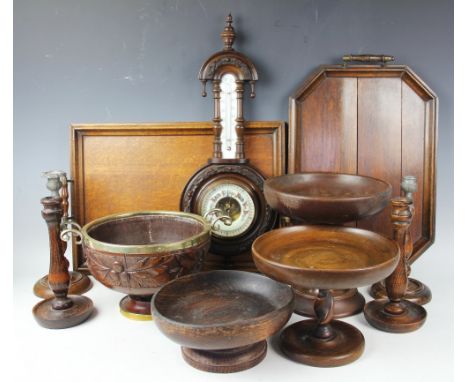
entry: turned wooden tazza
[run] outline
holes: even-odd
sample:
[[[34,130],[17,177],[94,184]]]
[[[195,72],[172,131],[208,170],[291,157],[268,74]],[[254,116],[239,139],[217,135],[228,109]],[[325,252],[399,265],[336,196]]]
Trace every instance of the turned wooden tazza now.
[[[88,298],[84,296],[68,295],[68,291],[70,282],[70,275],[68,271],[69,263],[64,255],[66,248],[66,243],[60,239],[61,229],[61,224],[63,213],[63,199],[59,196],[50,196],[40,199],[43,206],[42,215],[48,226],[50,250],[50,265],[48,277],[48,283],[55,297],[44,300],[35,305],[33,309],[33,314],[37,322],[42,326],[51,329],[59,329],[71,327],[79,324],[88,319],[94,309],[92,301]]]
[[[266,200],[271,207],[291,219],[292,223],[303,224],[343,224],[353,220],[357,220],[377,214],[388,205],[391,195],[391,185],[379,179],[359,175],[317,172],[318,173],[296,173],[268,179],[265,183],[264,191]],[[334,301],[333,308],[335,317],[344,317],[361,313],[365,304],[365,300],[355,287],[345,289],[335,289],[331,291]],[[295,295],[295,312],[301,315],[315,317],[314,302],[317,290],[313,290],[294,287]]]
[[[304,225],[287,227],[271,231],[258,238],[253,245],[253,252],[255,264],[261,272],[277,280],[305,290],[318,289],[313,305],[315,318],[297,322],[284,329],[280,338],[280,348],[290,358],[298,362],[313,366],[328,367],[345,365],[358,359],[364,350],[364,337],[358,329],[347,323],[333,319],[334,301],[330,290],[336,288],[352,288],[370,284],[375,281],[386,277],[394,270],[399,258],[399,249],[395,242],[371,231],[348,227],[325,225]]]

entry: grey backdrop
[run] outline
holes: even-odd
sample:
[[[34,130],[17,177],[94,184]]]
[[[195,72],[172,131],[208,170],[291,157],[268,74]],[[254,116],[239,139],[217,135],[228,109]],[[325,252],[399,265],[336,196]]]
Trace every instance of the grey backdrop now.
[[[384,53],[394,55],[398,63],[410,65],[440,97],[439,126],[437,244],[443,243],[442,253],[449,277],[452,273],[453,227],[453,3],[446,0],[315,0],[274,1],[262,0],[179,0],[167,1],[145,0],[14,0],[14,229],[15,279],[27,276],[30,284],[47,270],[48,257],[46,228],[40,216],[39,198],[45,195],[44,180],[40,178],[40,171],[57,168],[69,170],[69,127],[70,123],[185,121],[209,120],[213,104],[200,96],[200,85],[196,77],[201,64],[207,57],[222,46],[219,37],[227,13],[232,12],[238,36],[235,47],[248,55],[259,68],[258,97],[247,105],[247,118],[255,120],[288,120],[288,97],[313,69],[322,64],[338,63],[342,53]]]

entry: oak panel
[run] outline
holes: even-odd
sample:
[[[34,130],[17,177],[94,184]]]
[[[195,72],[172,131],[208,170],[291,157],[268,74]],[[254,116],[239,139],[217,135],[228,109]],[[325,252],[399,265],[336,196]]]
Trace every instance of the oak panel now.
[[[393,196],[400,196],[401,161],[401,78],[358,78],[358,145],[359,149],[358,158],[358,174],[375,177],[389,182],[393,189]],[[392,237],[392,228],[390,219],[391,207],[389,206],[375,216],[358,222],[358,227],[381,233],[388,237]]]
[[[424,211],[423,202],[424,176],[424,161],[418,160],[418,158],[424,158],[424,147],[423,143],[425,138],[425,132],[423,126],[425,126],[425,101],[417,94],[404,82],[402,82],[402,176],[409,175],[417,176],[418,189],[413,195],[414,210],[420,212],[414,214],[412,223],[410,227],[410,231],[415,242],[421,239],[422,234],[423,218]],[[411,128],[411,126],[421,126],[417,129]]]
[[[308,97],[300,103],[301,112],[300,122],[303,133],[299,143],[299,159],[300,167],[297,171],[325,171],[355,173],[357,166],[357,79],[349,78],[326,78],[315,88],[315,97]]]

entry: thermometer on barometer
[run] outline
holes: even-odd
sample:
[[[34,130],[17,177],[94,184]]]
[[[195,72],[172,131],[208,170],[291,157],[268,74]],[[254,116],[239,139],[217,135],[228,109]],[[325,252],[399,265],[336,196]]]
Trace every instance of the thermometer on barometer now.
[[[220,84],[221,91],[220,96],[220,112],[222,129],[220,138],[222,143],[221,147],[222,151],[223,157],[228,159],[235,158],[235,151],[237,137],[236,130],[237,107],[236,86],[236,79],[234,75],[226,72],[222,77]]]

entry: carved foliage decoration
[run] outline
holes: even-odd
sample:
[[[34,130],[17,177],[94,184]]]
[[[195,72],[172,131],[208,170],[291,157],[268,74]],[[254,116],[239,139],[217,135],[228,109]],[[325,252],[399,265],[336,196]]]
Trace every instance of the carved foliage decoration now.
[[[177,277],[200,270],[207,251],[205,242],[200,246],[171,253],[156,255],[128,255],[122,254],[118,255],[94,250],[89,248],[85,248],[85,252],[89,269],[95,278],[109,288],[128,289],[155,288],[159,287]]]
[[[241,80],[253,80],[252,72],[249,68],[244,62],[239,59],[234,57],[224,56],[225,57],[220,57],[210,62],[206,67],[203,73],[204,79],[211,79],[215,77],[217,70],[223,66],[228,65],[233,65],[237,67],[240,71],[242,75]]]

